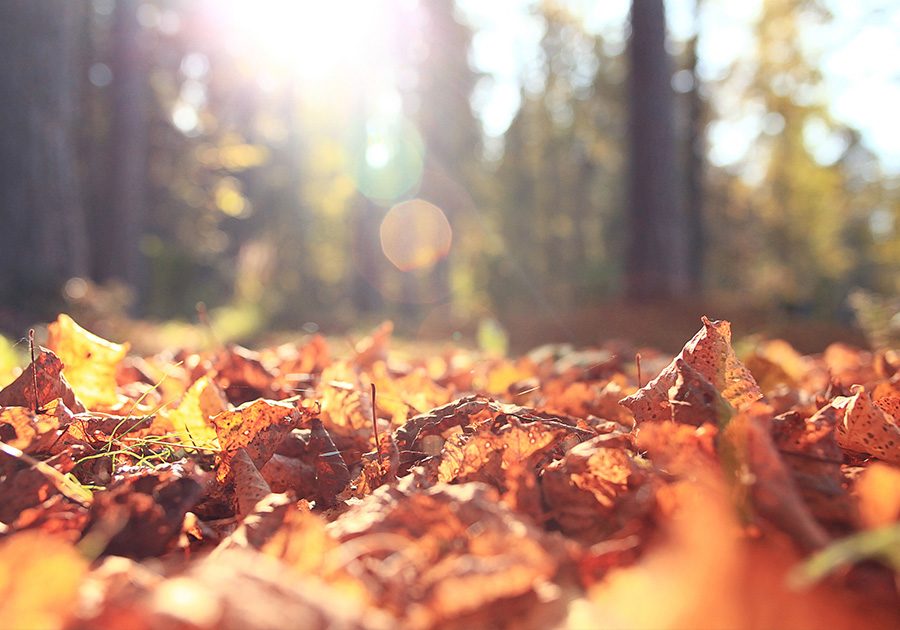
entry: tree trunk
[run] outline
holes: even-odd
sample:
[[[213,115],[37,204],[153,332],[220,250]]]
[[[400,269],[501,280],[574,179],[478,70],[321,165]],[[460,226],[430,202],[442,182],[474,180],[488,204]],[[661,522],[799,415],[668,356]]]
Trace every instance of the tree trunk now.
[[[671,86],[671,61],[665,48],[666,26],[663,0],[633,0],[631,10],[629,98],[630,171],[629,176],[629,243],[626,261],[626,290],[630,298],[642,301],[677,297],[686,291],[688,278],[687,268],[686,231],[683,209],[678,200],[675,163],[675,144],[673,119],[674,95]]]
[[[704,98],[701,92],[701,79],[698,72],[699,15],[702,0],[696,0],[694,11],[695,34],[688,42],[688,68],[693,79],[691,90],[688,95],[688,126],[687,179],[685,207],[688,245],[687,257],[688,279],[689,288],[692,294],[699,294],[703,290],[706,246],[704,208],[705,204],[706,136],[707,113]]]
[[[110,188],[110,200],[105,221],[101,222],[103,252],[96,254],[99,279],[116,278],[131,286],[140,297],[145,281],[144,260],[139,247],[146,220],[148,142],[146,105],[147,101],[147,72],[142,29],[136,18],[140,0],[118,0],[115,7],[112,53],[113,72],[112,97]]]
[[[88,247],[85,216],[80,194],[75,131],[79,122],[79,102],[78,87],[83,71],[79,58],[83,3],[66,0],[4,0],[0,5],[0,86],[0,238],[0,297],[6,305],[28,305],[31,312],[54,308],[59,288],[68,277],[86,274],[88,269]]]

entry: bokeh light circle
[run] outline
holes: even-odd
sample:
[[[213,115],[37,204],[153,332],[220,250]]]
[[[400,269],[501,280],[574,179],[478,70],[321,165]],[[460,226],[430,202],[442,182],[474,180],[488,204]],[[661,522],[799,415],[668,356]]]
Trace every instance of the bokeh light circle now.
[[[393,206],[386,214],[380,226],[380,239],[383,253],[395,267],[402,271],[411,271],[429,268],[448,254],[452,243],[452,229],[446,216],[440,208],[422,199],[413,199]]]

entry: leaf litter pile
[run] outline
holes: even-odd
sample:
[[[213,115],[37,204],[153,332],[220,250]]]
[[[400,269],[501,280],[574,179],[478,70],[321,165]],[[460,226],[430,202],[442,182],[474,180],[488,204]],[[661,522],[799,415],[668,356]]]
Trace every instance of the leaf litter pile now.
[[[545,346],[518,360],[483,357],[459,349],[432,356],[405,357],[389,351],[389,323],[358,344],[350,358],[334,358],[323,337],[254,352],[234,346],[200,354],[174,351],[146,357],[129,356],[128,346],[102,340],[61,314],[27,368],[0,392],[0,616],[6,628],[475,628],[900,628],[900,355],[894,351],[871,353],[836,344],[818,356],[802,356],[784,341],[761,342],[738,359],[728,322],[707,320],[673,361],[646,351],[636,367],[629,353]]]

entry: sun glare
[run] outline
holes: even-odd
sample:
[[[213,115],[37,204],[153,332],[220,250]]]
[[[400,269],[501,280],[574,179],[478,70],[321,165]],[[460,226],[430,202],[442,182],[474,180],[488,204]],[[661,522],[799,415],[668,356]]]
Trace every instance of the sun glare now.
[[[301,78],[317,80],[333,78],[335,74],[352,76],[389,63],[389,2],[378,0],[223,0],[220,9],[230,24],[231,33],[247,46],[247,53],[269,70],[276,68],[295,73]]]

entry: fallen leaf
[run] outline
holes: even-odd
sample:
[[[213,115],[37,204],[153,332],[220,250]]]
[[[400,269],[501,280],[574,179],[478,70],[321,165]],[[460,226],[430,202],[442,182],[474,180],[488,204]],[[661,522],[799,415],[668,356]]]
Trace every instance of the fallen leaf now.
[[[216,457],[216,480],[224,484],[231,476],[231,460],[238,448],[244,448],[250,459],[257,468],[262,468],[276,451],[281,441],[291,430],[299,425],[302,419],[302,411],[293,405],[263,399],[259,399],[229,411],[224,411],[211,418],[222,450]]]
[[[123,402],[117,392],[116,371],[119,363],[123,360],[129,349],[129,344],[117,344],[103,339],[84,329],[67,315],[61,313],[57,320],[48,326],[48,348],[58,355],[64,366],[64,372],[74,391],[87,408],[94,410],[106,410],[115,408]]]
[[[836,438],[839,445],[848,450],[869,454],[891,463],[900,464],[900,427],[891,415],[872,402],[865,390],[860,386],[853,386],[851,397],[838,397],[831,403],[835,408],[843,411],[843,417],[838,420],[836,428]]]
[[[666,420],[671,418],[671,406],[668,393],[678,379],[679,361],[688,365],[708,380],[726,401],[739,410],[761,398],[762,394],[752,375],[736,356],[731,344],[731,332],[730,323],[726,321],[712,321],[703,316],[703,327],[684,347],[679,355],[654,379],[634,394],[621,400],[621,404],[631,410],[637,422]]]
[[[34,364],[29,365],[15,380],[0,391],[0,406],[15,406],[41,409],[56,399],[61,399],[68,408],[76,412],[81,412],[85,410],[84,406],[76,398],[66,379],[62,373],[63,363],[55,353],[40,347]],[[37,395],[35,398],[34,387],[35,375],[37,380]]]
[[[214,450],[218,449],[219,445],[214,424],[211,420],[212,417],[228,409],[228,402],[222,389],[209,376],[203,376],[192,384],[178,405],[165,413],[183,443]]]
[[[77,601],[79,587],[88,568],[88,562],[72,545],[56,537],[40,532],[19,532],[0,542],[0,618],[12,628],[38,628],[51,630],[64,627],[71,621]]]

